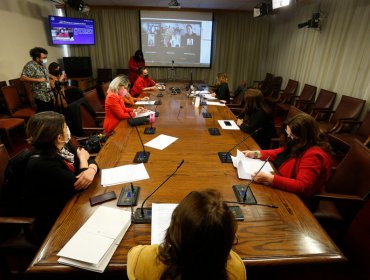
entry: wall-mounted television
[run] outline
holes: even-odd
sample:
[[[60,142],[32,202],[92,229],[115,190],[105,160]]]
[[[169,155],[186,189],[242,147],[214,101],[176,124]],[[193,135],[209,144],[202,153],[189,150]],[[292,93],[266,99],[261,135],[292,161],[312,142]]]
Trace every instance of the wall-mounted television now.
[[[49,20],[51,36],[52,44],[55,45],[95,45],[95,37],[94,20],[90,19],[78,18],[74,18],[54,16],[49,16]]]
[[[78,78],[91,77],[92,75],[92,66],[90,57],[63,57],[63,63],[64,69],[68,77]]]

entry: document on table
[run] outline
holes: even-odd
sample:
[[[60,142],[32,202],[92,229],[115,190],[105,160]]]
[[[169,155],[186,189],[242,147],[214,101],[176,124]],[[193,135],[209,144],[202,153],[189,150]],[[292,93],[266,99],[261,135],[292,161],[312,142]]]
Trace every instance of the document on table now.
[[[155,103],[156,101],[151,100],[148,100],[144,101],[139,101],[135,102],[135,105],[155,105]]]
[[[237,168],[238,178],[241,179],[247,179],[251,180],[251,174],[258,171],[264,163],[265,162],[259,159],[253,159],[245,156],[241,151],[237,150],[237,154],[236,157],[232,156],[231,157],[234,167]],[[269,173],[273,173],[274,171],[270,163],[268,162],[267,162],[261,171]]]
[[[131,212],[115,208],[100,206],[85,223],[56,255],[60,257],[58,260],[59,263],[93,271],[102,273],[105,269],[131,223]]]
[[[165,236],[167,230],[170,224],[173,211],[176,208],[178,204],[173,204],[163,203],[159,204],[153,203],[152,206],[152,212],[151,235],[151,244],[159,244],[163,243]]]
[[[155,114],[155,112],[153,111],[149,110],[141,113],[138,113],[135,118],[141,117],[145,117],[150,115],[151,114]]]
[[[144,144],[146,146],[161,150],[162,150],[177,140],[178,140],[178,138],[162,134],[160,135],[148,142]]]
[[[219,101],[206,101],[206,105],[222,106],[226,106],[225,103],[223,103]]]
[[[105,187],[124,183],[133,182],[146,179],[149,179],[149,175],[143,163],[138,164],[132,164],[111,168],[106,169],[102,169],[101,176],[101,183],[103,187]]]
[[[240,130],[240,129],[235,122],[236,121],[230,120],[218,120],[218,122],[220,125],[222,129],[229,130]],[[228,122],[232,125],[226,125],[225,121],[226,122]]]
[[[207,94],[211,93],[207,90],[203,90],[199,91],[195,91],[196,94]]]
[[[217,97],[213,96],[211,95],[213,94],[207,93],[202,95],[204,96],[203,97],[210,100],[217,100]]]

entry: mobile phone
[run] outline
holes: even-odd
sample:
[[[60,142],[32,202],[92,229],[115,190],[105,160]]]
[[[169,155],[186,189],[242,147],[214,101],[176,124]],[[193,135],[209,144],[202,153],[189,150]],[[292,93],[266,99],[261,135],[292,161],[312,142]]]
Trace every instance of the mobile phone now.
[[[227,126],[231,126],[231,125],[230,121],[224,121],[224,124]]]
[[[92,206],[108,201],[115,199],[116,199],[116,195],[114,191],[110,191],[112,192],[103,193],[105,194],[95,196],[90,198],[90,202],[91,206]]]

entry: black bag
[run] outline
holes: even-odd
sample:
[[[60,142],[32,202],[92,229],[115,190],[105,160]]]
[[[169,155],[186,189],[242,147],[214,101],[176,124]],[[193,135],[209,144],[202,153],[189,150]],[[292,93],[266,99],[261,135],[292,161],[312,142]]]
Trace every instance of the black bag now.
[[[109,136],[108,134],[93,134],[95,135],[90,135],[83,146],[83,148],[89,152],[90,153],[98,153],[103,145],[107,140]]]
[[[134,118],[128,119],[128,122],[130,126],[137,126],[147,124],[149,124],[149,118],[147,117],[136,117],[138,118]]]

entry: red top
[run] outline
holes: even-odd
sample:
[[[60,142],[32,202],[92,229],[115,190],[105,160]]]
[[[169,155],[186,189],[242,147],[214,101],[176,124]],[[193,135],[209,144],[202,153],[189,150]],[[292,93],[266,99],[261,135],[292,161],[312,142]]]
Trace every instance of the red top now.
[[[128,112],[131,112],[132,117],[135,117],[136,115],[131,108],[126,108],[123,101],[122,97],[114,93],[115,92],[108,91],[108,93],[105,100],[105,108],[104,131],[106,132],[110,132],[114,130],[118,125],[121,120],[130,118],[130,116]]]
[[[315,193],[322,190],[325,184],[329,179],[331,175],[332,160],[330,155],[320,148],[321,147],[314,146],[305,151],[302,155],[297,158],[290,158],[283,162],[279,169],[278,168],[279,175],[274,175],[272,186],[291,192],[296,193],[304,197],[310,197]],[[280,147],[279,149],[269,150],[262,150],[260,151],[262,155],[261,160],[265,159],[270,155],[270,161],[274,161],[277,155],[285,149]]]
[[[136,79],[136,80],[133,87],[130,92],[133,97],[137,97],[140,96],[144,88],[150,87],[155,85],[155,83],[150,77],[144,78],[140,76]]]
[[[129,60],[128,66],[130,70],[129,79],[131,84],[133,85],[138,76],[137,73],[138,69],[141,67],[145,66],[145,62],[143,61],[139,62],[135,62],[134,57],[133,55]]]

